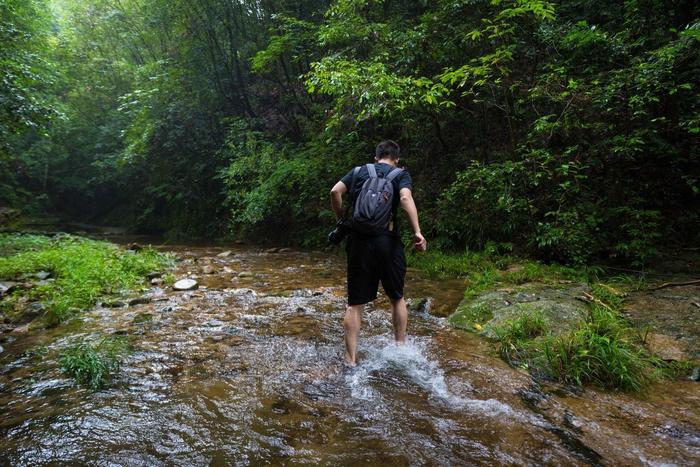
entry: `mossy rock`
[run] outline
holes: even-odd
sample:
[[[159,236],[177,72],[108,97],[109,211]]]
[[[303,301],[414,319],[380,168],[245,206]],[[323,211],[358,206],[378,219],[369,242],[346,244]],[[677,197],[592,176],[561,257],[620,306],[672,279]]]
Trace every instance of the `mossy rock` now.
[[[551,325],[551,333],[559,334],[574,328],[585,319],[588,309],[586,303],[576,298],[582,296],[584,292],[589,292],[590,288],[584,284],[578,284],[565,288],[530,284],[526,284],[521,286],[482,293],[474,298],[464,299],[458,306],[455,312],[449,316],[448,321],[453,327],[478,332],[485,337],[496,338],[495,329],[504,325],[506,321],[514,320],[524,315],[540,312]]]

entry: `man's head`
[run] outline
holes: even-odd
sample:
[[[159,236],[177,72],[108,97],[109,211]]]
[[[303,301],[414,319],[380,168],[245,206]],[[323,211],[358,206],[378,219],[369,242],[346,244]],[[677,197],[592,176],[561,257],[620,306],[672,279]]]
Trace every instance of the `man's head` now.
[[[382,160],[389,159],[396,162],[399,158],[400,150],[399,145],[395,141],[389,140],[385,140],[378,144],[375,151],[375,160]]]

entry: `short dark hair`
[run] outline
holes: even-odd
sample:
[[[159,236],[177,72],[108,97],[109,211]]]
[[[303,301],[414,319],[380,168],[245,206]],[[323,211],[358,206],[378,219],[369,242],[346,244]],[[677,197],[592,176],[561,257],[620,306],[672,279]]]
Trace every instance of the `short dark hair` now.
[[[400,150],[399,144],[392,140],[386,140],[379,143],[376,148],[375,153],[375,157],[378,159],[382,159],[388,156],[391,160],[395,160],[399,158]]]

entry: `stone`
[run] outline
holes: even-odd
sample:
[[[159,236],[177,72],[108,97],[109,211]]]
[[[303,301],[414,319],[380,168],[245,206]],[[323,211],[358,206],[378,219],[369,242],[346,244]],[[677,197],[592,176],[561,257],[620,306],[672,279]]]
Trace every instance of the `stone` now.
[[[253,277],[253,273],[249,271],[241,271],[238,275],[239,278]]]
[[[150,282],[151,285],[160,285],[163,283],[163,279],[159,277],[158,277],[151,279]]]
[[[431,312],[432,306],[432,298],[423,298],[416,300],[412,300],[408,308],[409,312],[413,313],[422,314],[427,314]]]
[[[198,282],[193,279],[181,279],[174,283],[173,288],[175,290],[181,291],[190,290],[196,289],[198,286]]]
[[[137,243],[133,242],[129,244],[128,243],[127,250],[135,251],[135,252],[139,251],[143,249],[143,247]]]
[[[231,255],[233,253],[229,250],[227,250],[225,251],[218,254],[217,253],[217,257],[225,258]]]
[[[280,250],[277,248],[273,248],[275,247],[264,250],[264,253],[270,253],[268,254],[274,253],[278,253]]]
[[[206,265],[202,267],[201,272],[204,274],[213,274],[217,271],[216,270],[213,266],[209,265]]]
[[[234,273],[234,270],[230,268],[227,266],[226,265],[223,269],[223,272],[226,273],[230,274]]]
[[[107,308],[119,308],[124,307],[127,305],[124,301],[120,300],[111,299],[107,299],[102,302],[102,307]]]
[[[646,343],[650,351],[666,361],[681,361],[688,360],[688,355],[686,351],[686,345],[682,342],[670,336],[662,334],[650,333],[647,337]]]
[[[20,283],[11,281],[6,281],[4,282],[0,282],[0,296],[2,296],[6,294],[8,294],[20,287]]]
[[[25,307],[23,311],[23,320],[28,321],[33,319],[42,314],[46,311],[46,307],[43,303],[39,302],[34,302]]]
[[[292,252],[292,249],[290,248],[282,248],[278,250],[278,253],[285,253]]]
[[[132,299],[128,302],[129,306],[133,306],[137,305],[146,304],[150,303],[152,301],[151,298],[147,297],[138,297],[133,299]]]
[[[148,273],[146,277],[150,280],[152,280],[156,278],[159,278],[163,275],[159,272],[150,272],[152,273]]]
[[[470,330],[475,330],[474,323],[481,326],[479,333],[490,338],[496,338],[495,329],[509,321],[528,313],[537,312],[542,313],[549,323],[553,334],[559,334],[575,328],[587,315],[588,309],[586,304],[577,298],[585,292],[590,292],[590,288],[585,284],[580,284],[565,288],[525,284],[514,289],[500,290],[485,292],[472,299],[464,299],[453,314],[449,316],[448,321],[454,327]]]
[[[40,280],[45,280],[51,276],[51,273],[46,271],[40,271],[36,273],[35,272],[34,277]]]
[[[0,345],[0,353],[3,353],[4,351],[4,347],[3,349],[2,345]]]

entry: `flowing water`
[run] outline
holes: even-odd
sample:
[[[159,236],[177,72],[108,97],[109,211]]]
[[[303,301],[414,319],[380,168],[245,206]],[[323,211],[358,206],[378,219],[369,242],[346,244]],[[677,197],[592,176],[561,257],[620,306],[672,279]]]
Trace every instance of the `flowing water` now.
[[[126,465],[256,465],[260,464],[413,465],[495,464],[582,465],[691,465],[700,463],[700,385],[686,380],[655,386],[646,397],[539,385],[525,372],[510,368],[497,357],[493,345],[471,334],[449,328],[443,318],[458,304],[464,285],[459,281],[435,281],[409,270],[407,297],[430,298],[431,305],[414,307],[409,316],[409,342],[401,347],[393,343],[387,301],[379,300],[365,310],[359,348],[360,364],[351,370],[343,366],[344,267],[342,258],[320,253],[291,252],[266,253],[240,247],[226,257],[216,256],[224,249],[211,247],[169,248],[178,254],[176,277],[196,276],[202,287],[189,293],[157,288],[149,290],[150,303],[121,308],[98,307],[57,328],[14,337],[0,357],[0,464],[20,465],[65,464]],[[61,349],[78,339],[107,335],[127,335],[134,348],[108,388],[95,392],[77,387],[58,370],[56,359]]]

